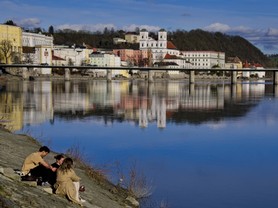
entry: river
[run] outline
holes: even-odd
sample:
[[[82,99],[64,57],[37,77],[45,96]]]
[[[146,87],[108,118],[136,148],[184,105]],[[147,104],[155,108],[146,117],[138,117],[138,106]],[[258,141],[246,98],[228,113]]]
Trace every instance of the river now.
[[[0,88],[0,123],[16,133],[28,133],[55,151],[64,153],[68,149],[77,149],[82,156],[96,168],[104,172],[111,181],[127,186],[133,181],[141,190],[152,195],[142,202],[142,207],[187,208],[219,207],[256,208],[266,207],[270,208],[278,206],[278,139],[277,135],[278,119],[278,98],[273,89],[273,85],[262,81],[241,83],[234,85],[222,81],[214,82],[199,82],[189,85],[187,81],[161,81],[150,83],[143,81],[114,81],[110,82],[94,80],[90,81],[17,81],[9,82]],[[129,177],[130,173],[134,173],[133,177]]]

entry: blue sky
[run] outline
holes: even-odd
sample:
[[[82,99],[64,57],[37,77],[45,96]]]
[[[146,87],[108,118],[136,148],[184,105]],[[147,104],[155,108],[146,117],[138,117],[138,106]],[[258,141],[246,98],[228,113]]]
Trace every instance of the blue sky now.
[[[33,0],[0,0],[0,20],[2,23],[11,19],[17,24],[24,27],[41,27],[47,30],[50,25],[54,25],[54,29],[60,29],[69,28],[78,30],[83,29],[92,31],[103,30],[106,26],[107,28],[122,29],[128,31],[133,31],[136,27],[148,29],[150,31],[156,31],[162,28],[172,31],[178,29],[189,31],[193,29],[202,29],[208,31],[217,31],[232,35],[240,35],[248,40],[266,54],[278,53],[278,0],[235,0],[231,1],[215,0],[147,0],[50,0],[43,1]]]

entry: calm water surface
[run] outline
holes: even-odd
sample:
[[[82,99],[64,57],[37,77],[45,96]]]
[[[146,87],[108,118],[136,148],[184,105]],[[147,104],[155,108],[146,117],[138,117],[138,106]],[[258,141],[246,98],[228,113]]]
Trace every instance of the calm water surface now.
[[[116,183],[122,174],[126,175],[131,167],[135,167],[138,173],[144,175],[153,193],[149,199],[142,203],[142,207],[161,207],[177,208],[230,207],[245,208],[278,207],[278,89],[274,90],[272,85],[259,82],[255,83],[243,83],[232,86],[223,82],[215,83],[200,83],[193,85],[180,81],[163,81],[150,84],[143,81],[134,82],[122,81],[114,81],[110,84],[105,81],[77,82],[57,82],[43,81],[41,82],[12,82],[0,87],[0,122],[8,128],[16,132],[28,133],[37,138],[55,151],[64,152],[71,147],[77,146],[94,166],[104,169],[111,180]]]

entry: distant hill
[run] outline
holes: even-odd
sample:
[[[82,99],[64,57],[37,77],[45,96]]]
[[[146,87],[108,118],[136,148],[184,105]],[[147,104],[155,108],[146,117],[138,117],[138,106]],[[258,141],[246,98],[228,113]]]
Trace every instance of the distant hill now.
[[[199,29],[197,30],[192,30],[188,32],[186,31],[180,31],[178,30],[174,32],[168,34],[168,39],[172,41],[178,48],[180,50],[190,51],[193,50],[205,50],[220,51],[225,52],[225,57],[233,57],[238,56],[242,62],[247,61],[252,63],[253,62],[262,64],[265,67],[269,67],[273,66],[273,64],[268,57],[264,54],[257,48],[245,39],[239,36],[232,36],[217,32],[216,33],[208,32]]]
[[[225,52],[226,57],[233,57],[238,56],[243,62],[247,61],[252,63],[253,62],[262,64],[265,67],[272,67],[276,66],[274,62],[257,48],[245,39],[239,36],[232,36],[228,35],[218,32],[215,33],[203,31],[203,30],[198,29],[196,30],[192,30],[188,32],[183,30],[178,30],[170,32],[168,30],[168,40],[171,40],[179,50],[183,51],[200,50],[205,50],[218,51]],[[138,49],[140,45],[136,44],[128,44],[126,43],[118,45],[113,45],[113,38],[115,37],[124,38],[125,32],[121,30],[117,31],[111,30],[104,30],[104,32],[96,32],[92,33],[87,31],[76,31],[67,29],[65,30],[59,30],[54,33],[54,43],[57,44],[77,45],[81,45],[85,43],[92,46],[92,47],[108,49],[123,48],[127,48]],[[152,34],[150,32],[150,37]]]

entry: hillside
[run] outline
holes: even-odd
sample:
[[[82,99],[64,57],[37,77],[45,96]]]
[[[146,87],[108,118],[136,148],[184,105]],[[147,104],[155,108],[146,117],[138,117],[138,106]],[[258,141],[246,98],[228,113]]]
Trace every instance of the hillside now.
[[[268,57],[265,55],[257,48],[245,39],[239,36],[231,36],[218,32],[214,33],[208,32],[201,30],[192,30],[189,32],[183,31],[179,31],[168,33],[168,39],[172,41],[178,48],[180,50],[184,50],[188,51],[193,50],[204,50],[221,51],[225,52],[226,57],[232,57],[237,56],[243,61],[254,62],[259,63],[266,67],[270,67],[273,65]]]
[[[228,35],[218,32],[215,33],[203,31],[203,30],[198,29],[196,30],[192,30],[188,32],[183,30],[179,30],[168,32],[168,40],[171,40],[179,50],[189,51],[192,50],[208,50],[225,52],[226,57],[237,56],[244,62],[244,61],[260,63],[265,67],[273,67],[274,63],[264,54],[257,48],[245,39],[239,36],[232,36]],[[54,43],[59,44],[74,45],[72,44],[81,45],[85,43],[93,47],[100,48],[108,49],[125,48],[138,49],[139,45],[137,44],[127,44],[113,45],[113,38],[115,37],[124,38],[125,32],[121,30],[117,31],[111,30],[104,30],[104,32],[100,32],[76,31],[67,29],[65,30],[59,30],[54,33]],[[150,36],[155,36],[155,33],[150,33]]]

